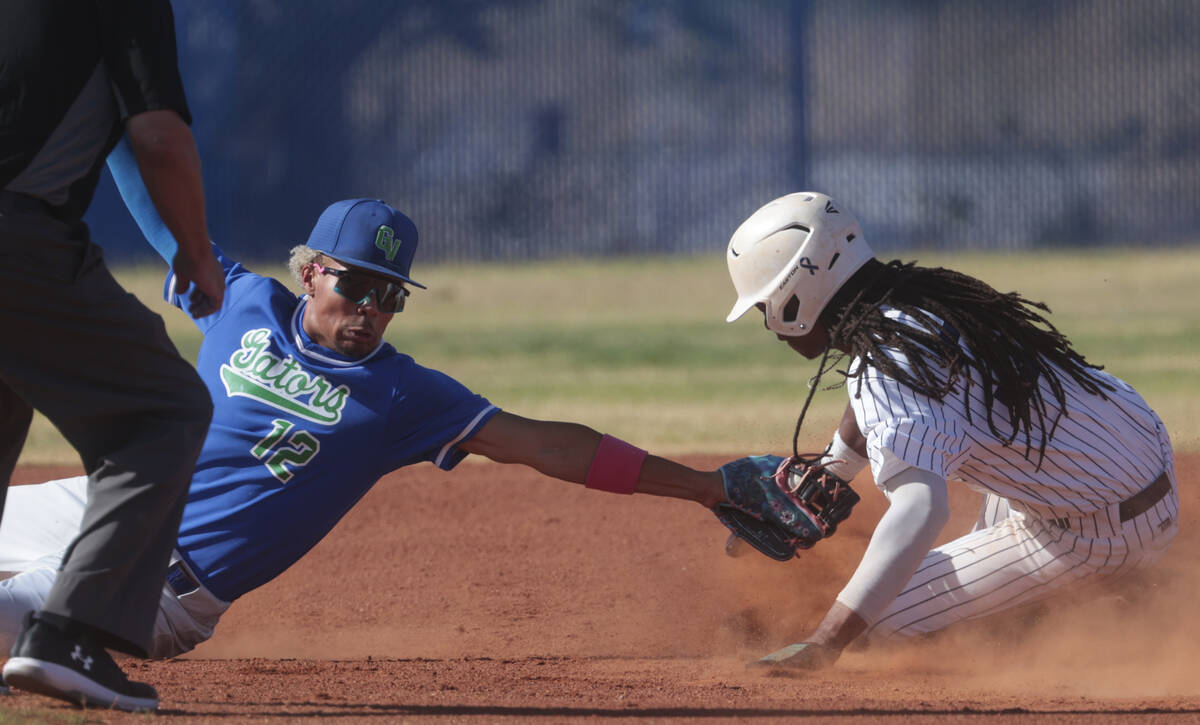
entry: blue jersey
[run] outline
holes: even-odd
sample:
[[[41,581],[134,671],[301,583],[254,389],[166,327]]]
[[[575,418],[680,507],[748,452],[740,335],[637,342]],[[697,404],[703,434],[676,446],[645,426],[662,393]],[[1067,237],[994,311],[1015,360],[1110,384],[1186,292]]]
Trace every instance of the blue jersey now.
[[[196,365],[214,400],[214,417],[196,466],[178,538],[178,550],[211,593],[229,602],[281,574],[321,540],[382,475],[403,466],[427,460],[448,471],[467,455],[455,446],[473,435],[498,409],[447,375],[421,366],[385,343],[364,358],[351,359],[313,342],[301,327],[307,298],[298,298],[278,281],[252,273],[214,249],[226,272],[226,299],[217,314],[193,320],[205,335]],[[165,289],[168,300],[184,309],[170,275]]]

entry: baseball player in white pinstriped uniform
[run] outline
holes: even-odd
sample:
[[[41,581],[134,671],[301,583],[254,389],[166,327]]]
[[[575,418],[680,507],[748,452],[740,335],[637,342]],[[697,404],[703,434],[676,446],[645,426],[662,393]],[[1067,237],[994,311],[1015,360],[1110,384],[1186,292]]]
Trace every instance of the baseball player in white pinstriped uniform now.
[[[1040,313],[1049,310],[1014,293],[1001,294],[976,279],[956,272],[875,260],[855,219],[822,193],[804,192],[775,199],[747,219],[732,236],[726,257],[738,297],[729,321],[758,306],[767,328],[805,357],[822,359],[814,385],[844,354],[850,361],[844,372],[850,404],[820,462],[845,481],[869,465],[877,486],[890,500],[860,563],[820,624],[805,640],[762,658],[763,665],[812,668],[832,665],[844,647],[864,633],[877,639],[921,634],[1045,598],[1075,584],[1109,578],[1155,563],[1164,553],[1178,531],[1178,496],[1170,441],[1158,416],[1129,384],[1089,364]],[[949,516],[947,479],[959,480],[986,496],[978,522],[970,534],[931,549]]]

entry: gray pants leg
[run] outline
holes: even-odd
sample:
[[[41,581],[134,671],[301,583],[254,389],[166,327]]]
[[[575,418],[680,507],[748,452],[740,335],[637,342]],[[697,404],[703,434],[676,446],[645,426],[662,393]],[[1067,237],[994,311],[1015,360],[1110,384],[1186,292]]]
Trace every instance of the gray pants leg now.
[[[83,225],[66,225],[47,217],[0,205],[0,327],[6,338],[0,349],[0,403],[10,406],[13,394],[49,419],[79,453],[89,477],[89,497],[80,532],[68,550],[56,582],[42,611],[89,627],[105,646],[145,657],[169,560],[174,545],[191,475],[212,414],[211,399],[194,369],[180,357],[167,335],[161,319],[120,287],[105,266],[100,249],[89,242]],[[0,414],[0,462],[15,460],[28,426],[28,416],[17,406]]]

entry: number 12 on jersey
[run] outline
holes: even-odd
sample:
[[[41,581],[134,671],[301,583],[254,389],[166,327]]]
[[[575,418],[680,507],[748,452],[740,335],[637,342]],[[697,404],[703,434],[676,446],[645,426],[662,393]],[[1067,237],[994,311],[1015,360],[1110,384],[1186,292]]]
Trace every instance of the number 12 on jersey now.
[[[295,427],[293,423],[280,419],[273,419],[271,432],[251,449],[251,455],[260,460],[264,460],[264,464],[275,478],[285,484],[295,475],[287,466],[300,467],[306,465],[320,450],[320,443],[313,435],[302,429],[292,431]],[[287,443],[282,443],[286,435]]]

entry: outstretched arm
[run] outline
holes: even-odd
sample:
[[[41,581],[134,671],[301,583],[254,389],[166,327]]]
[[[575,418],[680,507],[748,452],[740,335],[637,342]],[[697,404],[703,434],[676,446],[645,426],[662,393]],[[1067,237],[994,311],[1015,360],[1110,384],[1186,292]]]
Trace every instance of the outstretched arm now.
[[[604,436],[589,427],[574,423],[542,421],[524,418],[507,412],[499,412],[483,425],[475,435],[459,446],[467,452],[484,456],[501,463],[520,463],[531,467],[548,476],[575,483],[586,483]],[[691,500],[710,508],[725,500],[722,475],[716,471],[702,472],[654,455],[646,455],[636,478],[635,492]]]
[[[878,523],[861,561],[855,572],[814,632],[806,638],[804,644],[817,645],[786,655],[770,655],[764,660],[801,668],[817,668],[832,664],[842,649],[864,632],[872,622],[877,620],[909,581],[950,516],[946,479],[928,471],[910,466],[883,483],[891,502],[888,509]]]

